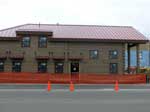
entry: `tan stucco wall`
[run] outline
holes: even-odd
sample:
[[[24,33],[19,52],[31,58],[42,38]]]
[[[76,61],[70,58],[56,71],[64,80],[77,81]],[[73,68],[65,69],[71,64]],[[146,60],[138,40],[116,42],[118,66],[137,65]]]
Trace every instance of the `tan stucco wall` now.
[[[37,55],[44,56],[46,55],[47,57],[49,54],[49,52],[53,52],[53,55],[56,56],[64,56],[64,52],[65,53],[65,57],[67,57],[67,52],[69,52],[70,56],[76,57],[74,56],[80,56],[80,54],[81,52],[83,57],[84,57],[82,61],[80,61],[80,73],[109,73],[109,63],[113,62],[118,63],[118,73],[123,73],[124,67],[124,44],[120,43],[97,43],[91,42],[93,43],[85,42],[68,42],[70,43],[64,42],[48,42],[47,47],[48,48],[38,48],[38,37],[32,35],[31,40],[30,48],[22,48],[21,45],[21,41],[0,41],[0,54],[5,54],[8,49],[10,50],[12,54],[17,54],[25,52],[25,57],[22,64],[22,71],[25,72],[37,72],[37,62],[35,58],[35,51]],[[89,59],[89,50],[92,50],[95,49],[99,50],[99,58],[95,60]],[[114,59],[110,60],[109,57],[109,50],[118,50],[119,55],[118,59]],[[66,58],[64,61],[64,73],[70,73],[70,62],[72,61],[68,61]],[[5,62],[5,71],[10,72],[12,67],[12,63],[10,59],[7,59]],[[48,72],[53,73],[54,73],[54,60],[50,59],[48,62]]]

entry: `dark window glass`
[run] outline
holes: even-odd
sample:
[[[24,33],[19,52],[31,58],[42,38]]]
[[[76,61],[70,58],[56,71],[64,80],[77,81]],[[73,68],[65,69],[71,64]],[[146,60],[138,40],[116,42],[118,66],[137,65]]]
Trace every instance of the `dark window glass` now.
[[[47,47],[47,37],[39,37],[39,46],[40,48]]]
[[[13,61],[12,64],[12,71],[15,72],[21,72],[21,63],[22,65],[21,61]]]
[[[90,50],[90,59],[97,59],[98,57],[98,50]]]
[[[71,65],[71,74],[74,74],[79,73],[79,62],[72,62]]]
[[[30,37],[23,37],[22,40],[22,47],[30,47]]]
[[[118,73],[118,64],[116,63],[110,63],[110,73]]]
[[[44,72],[42,73],[47,72],[47,61],[39,61],[38,64],[38,72]]]
[[[55,62],[55,73],[63,73],[64,63],[62,62]]]
[[[118,51],[116,50],[110,50],[109,53],[109,58],[112,59],[117,59],[118,57]]]
[[[0,72],[4,72],[4,61],[0,61]]]

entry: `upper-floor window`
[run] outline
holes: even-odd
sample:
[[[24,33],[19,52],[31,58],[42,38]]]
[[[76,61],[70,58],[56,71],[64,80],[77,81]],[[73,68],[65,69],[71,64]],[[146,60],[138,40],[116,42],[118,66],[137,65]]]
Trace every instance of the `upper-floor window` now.
[[[90,57],[90,59],[97,59],[98,57],[98,50],[91,50],[89,51]]]
[[[30,37],[23,37],[22,40],[22,47],[30,47]]]
[[[39,37],[39,47],[42,48],[47,47],[47,37],[41,36],[43,37]]]
[[[118,51],[116,50],[110,50],[109,53],[109,58],[112,59],[117,59],[118,57]]]

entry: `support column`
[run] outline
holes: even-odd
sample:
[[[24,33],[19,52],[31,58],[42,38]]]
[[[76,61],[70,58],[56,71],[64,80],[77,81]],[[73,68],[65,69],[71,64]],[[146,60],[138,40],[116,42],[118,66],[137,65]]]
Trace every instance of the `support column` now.
[[[148,57],[149,61],[149,68],[150,66],[150,41],[148,42],[149,50],[149,59]]]
[[[136,57],[137,66],[136,73],[139,73],[140,65],[140,53],[139,44],[137,44],[136,47],[136,55],[137,59]]]
[[[128,73],[130,73],[130,64],[131,66],[130,61],[130,47],[128,43],[127,48],[127,53],[128,57],[127,55],[128,59],[127,57],[128,61],[128,67],[127,65],[128,69]]]

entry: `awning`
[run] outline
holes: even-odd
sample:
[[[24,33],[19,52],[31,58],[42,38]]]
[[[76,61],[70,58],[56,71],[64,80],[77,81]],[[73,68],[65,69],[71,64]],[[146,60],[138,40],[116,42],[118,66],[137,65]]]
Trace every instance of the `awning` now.
[[[64,56],[60,57],[62,56],[58,57],[60,56],[56,56],[51,58],[54,60],[65,60],[65,57]]]
[[[49,56],[36,56],[36,59],[39,60],[49,60]]]
[[[82,60],[84,58],[80,57],[70,57],[67,59],[72,60]]]
[[[8,57],[4,55],[0,55],[0,60],[6,60],[7,58]]]
[[[23,60],[24,58],[24,56],[22,55],[16,55],[18,54],[9,56],[10,59],[16,59]]]

